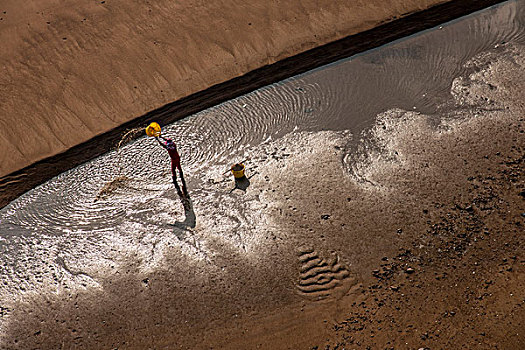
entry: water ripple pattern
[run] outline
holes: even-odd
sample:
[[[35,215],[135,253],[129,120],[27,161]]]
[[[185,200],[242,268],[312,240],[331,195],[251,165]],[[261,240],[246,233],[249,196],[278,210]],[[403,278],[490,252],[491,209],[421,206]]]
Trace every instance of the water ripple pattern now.
[[[357,133],[369,126],[377,114],[392,108],[412,110],[431,115],[443,112],[451,101],[450,86],[454,78],[465,71],[464,63],[479,53],[506,42],[523,42],[525,38],[525,1],[510,1],[489,11],[475,14],[425,32],[416,34],[390,44],[332,64],[310,72],[300,78],[309,81],[315,81],[318,85],[318,90],[324,92],[319,97],[324,108],[319,111],[314,111],[317,119],[322,120],[318,125],[325,128],[340,129],[345,128]]]

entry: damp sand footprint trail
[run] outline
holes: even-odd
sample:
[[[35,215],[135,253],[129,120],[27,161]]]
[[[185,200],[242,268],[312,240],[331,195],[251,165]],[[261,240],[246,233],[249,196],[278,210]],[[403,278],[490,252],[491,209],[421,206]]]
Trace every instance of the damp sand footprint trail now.
[[[298,255],[300,264],[299,273],[299,280],[296,286],[300,295],[306,298],[320,300],[331,297],[340,298],[347,294],[351,287],[356,285],[357,281],[350,271],[340,260],[339,255],[333,254],[327,258],[323,258],[316,250],[309,248],[300,251]]]

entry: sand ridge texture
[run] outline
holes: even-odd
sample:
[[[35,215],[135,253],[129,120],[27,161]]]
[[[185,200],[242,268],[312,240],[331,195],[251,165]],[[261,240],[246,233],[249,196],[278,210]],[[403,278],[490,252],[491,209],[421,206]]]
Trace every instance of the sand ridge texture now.
[[[13,0],[5,0],[0,6],[0,39],[2,43],[0,85],[0,177],[21,169],[35,162],[57,154],[166,104],[271,63],[332,41],[372,28],[380,23],[445,2],[445,0],[391,0],[386,7],[384,1],[267,1],[253,0],[240,2],[228,0],[174,2],[170,1],[141,2],[117,0],[83,2],[76,0],[61,1],[51,0],[21,2]]]

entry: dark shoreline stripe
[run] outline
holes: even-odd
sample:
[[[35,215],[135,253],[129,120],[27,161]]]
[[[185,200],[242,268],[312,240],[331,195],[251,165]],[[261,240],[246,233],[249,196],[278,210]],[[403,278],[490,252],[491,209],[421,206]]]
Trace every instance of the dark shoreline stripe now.
[[[58,154],[37,162],[25,168],[0,178],[0,209],[24,193],[61,173],[88,161],[114,148],[126,130],[138,127],[145,127],[150,121],[157,121],[165,125],[260,88],[322,66],[380,46],[441,24],[506,1],[507,0],[453,0],[419,12],[381,24],[374,28],[315,48],[249,72],[244,75],[213,86],[163,106],[125,123],[107,132]]]

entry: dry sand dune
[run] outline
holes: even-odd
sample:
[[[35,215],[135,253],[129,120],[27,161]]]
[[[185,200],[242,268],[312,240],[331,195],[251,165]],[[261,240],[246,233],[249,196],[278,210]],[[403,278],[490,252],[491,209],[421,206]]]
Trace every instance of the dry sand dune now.
[[[227,0],[178,2],[163,0],[152,2],[113,0],[102,1],[56,0],[26,1],[4,0],[0,5],[0,39],[2,46],[0,53],[0,150],[0,177],[25,167],[37,161],[64,151],[158,107],[255,69],[331,41],[374,27],[378,24],[446,1],[442,0],[391,0],[386,7],[385,1],[269,1],[251,0],[242,2]]]

